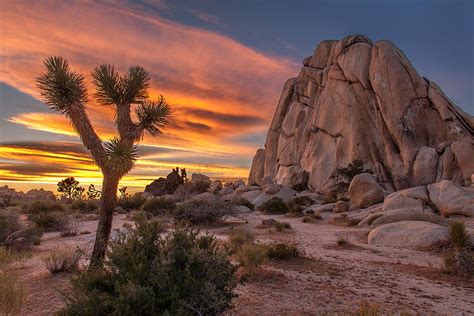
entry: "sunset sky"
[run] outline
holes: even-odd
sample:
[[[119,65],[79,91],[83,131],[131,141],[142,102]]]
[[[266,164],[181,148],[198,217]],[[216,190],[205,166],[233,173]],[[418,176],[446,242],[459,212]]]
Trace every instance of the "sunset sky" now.
[[[285,80],[297,75],[303,58],[311,54],[319,41],[327,39],[339,39],[349,34],[364,34],[373,40],[388,39],[404,51],[420,74],[438,83],[452,100],[470,114],[474,114],[473,92],[474,82],[473,42],[474,6],[472,1],[273,1],[268,0],[218,1],[150,1],[32,1],[0,0],[0,184],[24,190],[42,187],[55,191],[57,181],[68,176],[74,176],[84,185],[101,183],[101,175],[65,117],[50,110],[40,101],[34,80],[42,71],[42,61],[49,56],[64,56],[73,68],[90,79],[90,71],[99,64],[112,64],[122,72],[135,65],[145,67],[152,75],[150,95],[155,99],[162,93],[173,108],[171,123],[158,138],[145,137],[139,147],[140,157],[133,172],[122,180],[121,185],[137,190],[178,166],[216,178],[246,178],[253,154],[263,145],[266,132]],[[105,140],[114,137],[113,108],[90,102],[87,109],[98,134]]]

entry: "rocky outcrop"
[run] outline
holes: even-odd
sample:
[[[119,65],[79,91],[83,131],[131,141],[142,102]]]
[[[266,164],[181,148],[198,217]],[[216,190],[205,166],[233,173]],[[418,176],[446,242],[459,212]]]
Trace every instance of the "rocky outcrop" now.
[[[471,184],[471,177],[474,171],[474,118],[464,112],[448,99],[436,84],[418,74],[401,50],[388,41],[373,42],[364,36],[357,35],[347,37],[339,41],[322,41],[312,55],[305,59],[298,77],[289,79],[285,84],[266,138],[265,149],[259,149],[253,161],[249,179],[251,183],[260,183],[262,177],[269,176],[277,183],[286,186],[293,186],[296,179],[303,179],[313,192],[329,193],[335,191],[335,169],[346,166],[352,161],[360,159],[373,171],[377,181],[390,192],[416,186],[447,180],[466,186]]]
[[[52,201],[56,200],[56,196],[53,192],[42,189],[32,189],[25,193],[21,191],[17,192],[14,188],[10,188],[6,185],[0,188],[0,204],[8,201],[13,202],[27,202],[43,200],[48,201]]]
[[[151,194],[155,196],[160,196],[168,194],[173,194],[180,185],[184,183],[183,179],[178,172],[174,171],[169,173],[166,178],[161,177],[153,182],[146,186],[144,192]]]

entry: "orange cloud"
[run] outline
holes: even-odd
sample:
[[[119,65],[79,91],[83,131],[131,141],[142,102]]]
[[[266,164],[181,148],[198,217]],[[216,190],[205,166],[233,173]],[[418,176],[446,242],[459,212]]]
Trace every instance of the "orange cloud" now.
[[[225,36],[201,29],[183,25],[157,16],[151,16],[135,7],[122,7],[115,1],[110,1],[105,5],[90,1],[58,2],[29,2],[3,1],[0,5],[2,16],[0,20],[0,39],[2,46],[0,53],[0,81],[38,98],[38,92],[35,86],[35,78],[43,71],[42,62],[48,56],[60,55],[68,59],[73,69],[85,75],[88,80],[90,71],[99,64],[106,63],[113,64],[122,72],[130,66],[140,64],[152,74],[152,88],[149,95],[155,98],[163,94],[175,110],[172,119],[172,124],[165,129],[163,134],[155,138],[145,137],[143,145],[185,150],[179,154],[186,157],[189,167],[198,172],[208,172],[217,177],[246,177],[249,166],[231,165],[226,162],[236,158],[249,164],[256,147],[228,140],[252,133],[264,133],[285,80],[296,73],[298,66],[293,61],[266,55]],[[32,129],[74,137],[75,133],[66,118],[54,113],[19,113],[8,119],[13,123]],[[112,137],[115,133],[113,108],[99,105],[92,102],[88,105],[88,112],[99,135],[105,140]],[[155,176],[158,169],[164,175],[168,169],[175,166],[174,162],[140,160],[137,164],[137,174],[151,176],[136,178],[132,175],[123,180],[140,184],[140,179]],[[72,161],[58,157],[44,157],[45,153],[32,155],[20,151],[10,154],[1,152],[17,162],[42,163],[60,163],[65,166]],[[74,175],[97,180],[101,175],[90,165],[94,171],[77,171]],[[216,162],[211,165],[202,164],[199,158],[204,156]],[[1,176],[12,180],[16,175],[4,170]],[[90,96],[93,91],[88,81]],[[50,179],[44,174],[42,180]],[[51,179],[57,180],[57,173]]]
[[[25,182],[41,184],[50,189],[55,189],[57,182],[66,177],[72,176],[78,179],[82,185],[94,184],[100,187],[102,182],[102,175],[91,159],[89,154],[83,149],[79,143],[57,142],[36,143],[32,142],[18,145],[0,144],[0,156],[9,163],[0,163],[0,181],[7,183]],[[178,164],[174,162],[155,160],[151,157],[166,158],[176,158],[171,150],[163,154],[150,155],[146,158],[137,160],[136,165],[133,172],[123,178],[121,182],[121,186],[128,186],[141,189],[159,176],[164,176]],[[189,162],[180,162],[179,166],[189,171],[207,174],[214,178],[238,178],[245,177],[247,173],[247,168],[235,166],[216,164],[209,164]],[[193,157],[189,154],[179,152],[179,157]]]

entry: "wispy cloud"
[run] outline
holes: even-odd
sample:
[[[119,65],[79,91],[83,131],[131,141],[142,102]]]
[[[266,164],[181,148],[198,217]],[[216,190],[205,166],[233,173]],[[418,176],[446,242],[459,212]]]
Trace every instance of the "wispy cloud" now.
[[[39,98],[33,79],[43,71],[42,62],[47,56],[61,55],[68,59],[73,69],[86,75],[90,94],[92,94],[89,73],[94,66],[104,63],[114,64],[121,71],[126,71],[129,66],[138,64],[146,68],[152,75],[151,97],[155,98],[163,93],[174,109],[172,123],[158,138],[145,137],[142,144],[177,150],[182,149],[219,160],[205,168],[216,174],[232,176],[245,174],[241,166],[227,166],[225,161],[243,160],[250,161],[255,148],[249,144],[228,142],[249,133],[262,132],[269,121],[284,81],[296,73],[298,65],[291,60],[266,55],[225,36],[201,29],[180,24],[139,10],[141,6],[151,5],[145,1],[124,7],[123,1],[107,3],[83,2],[5,2],[1,2],[0,39],[2,46],[0,53],[0,81],[34,97]],[[75,132],[66,118],[56,113],[19,112],[10,117],[9,121],[28,128],[63,135],[74,136]],[[105,139],[112,137],[115,133],[113,108],[91,103],[86,106],[99,135]],[[155,176],[158,162],[153,161],[148,164],[142,161],[139,172],[146,171]],[[198,161],[189,162],[190,166],[203,170]],[[219,20],[208,16],[201,16],[210,22]]]
[[[190,9],[189,12],[201,20],[208,23],[219,25],[223,25],[223,24],[220,18],[217,16],[200,11],[194,9]]]

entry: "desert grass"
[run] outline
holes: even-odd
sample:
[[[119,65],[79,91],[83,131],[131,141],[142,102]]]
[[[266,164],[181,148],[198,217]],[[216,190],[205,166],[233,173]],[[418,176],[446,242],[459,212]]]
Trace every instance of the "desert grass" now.
[[[67,246],[46,256],[42,258],[43,261],[48,271],[52,274],[61,273],[61,272],[70,273],[76,271],[78,268],[80,259],[85,255],[85,251],[80,247],[73,248]]]

